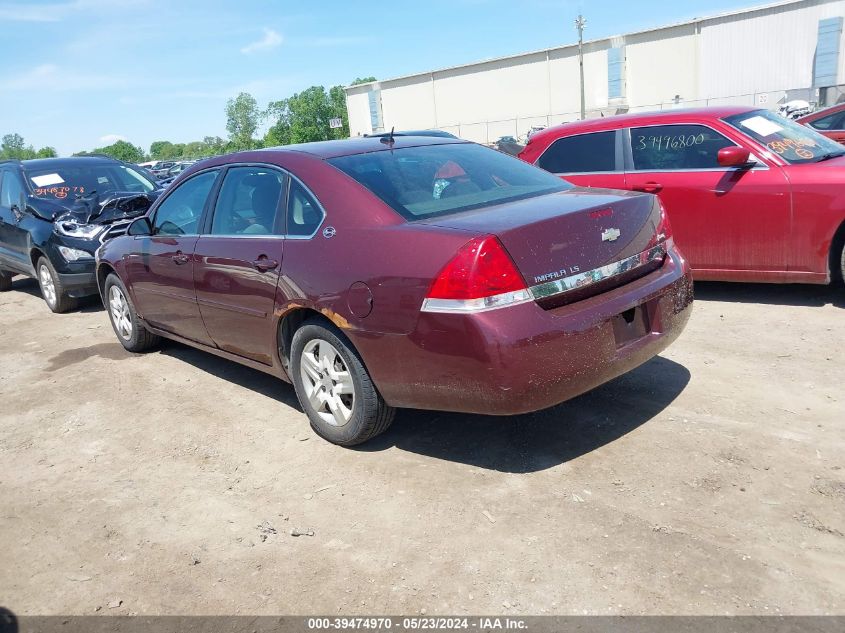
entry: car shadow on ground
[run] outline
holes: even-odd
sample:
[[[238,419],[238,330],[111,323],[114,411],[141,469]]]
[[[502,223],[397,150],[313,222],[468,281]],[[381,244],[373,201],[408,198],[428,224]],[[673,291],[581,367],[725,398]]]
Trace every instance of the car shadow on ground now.
[[[13,280],[10,292],[23,292],[37,298],[42,301],[43,300],[39,284],[35,279],[21,276],[17,276]],[[71,314],[75,312],[87,313],[102,312],[104,308],[100,297],[95,295],[79,299],[79,305],[76,309],[69,312]]]
[[[357,448],[362,451],[379,451],[394,447],[414,453],[503,472],[526,473],[548,469],[588,453],[620,438],[653,418],[663,410],[683,391],[690,379],[690,372],[681,365],[662,357],[655,357],[640,367],[579,397],[547,410],[520,416],[500,417],[408,410],[399,410],[393,426],[383,435]]]
[[[802,284],[773,284],[696,281],[694,288],[696,299],[711,301],[733,302],[812,307],[819,307],[830,305],[845,309],[845,289],[841,281],[828,285]]]
[[[163,341],[159,354],[172,357],[217,377],[275,400],[300,412],[302,411],[292,385],[276,377],[240,364],[191,347],[187,345],[169,341]]]

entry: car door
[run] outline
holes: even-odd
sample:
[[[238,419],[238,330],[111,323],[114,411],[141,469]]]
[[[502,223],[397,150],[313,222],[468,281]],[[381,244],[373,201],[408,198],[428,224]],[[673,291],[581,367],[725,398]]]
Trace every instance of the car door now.
[[[561,177],[574,184],[581,186],[624,189],[625,181],[621,134],[614,130],[564,136],[551,143],[535,162],[536,165]]]
[[[28,254],[28,226],[34,219],[27,215],[25,209],[26,201],[24,185],[19,175],[14,170],[6,168],[0,172],[0,256],[10,268],[20,272],[24,272],[31,269]]]
[[[127,265],[133,296],[139,313],[152,326],[197,342],[213,345],[203,323],[197,302],[194,285],[195,247],[198,240],[200,223],[219,174],[220,169],[211,169],[194,175],[167,193],[155,209],[151,218],[152,235],[135,237],[136,245]]]
[[[666,124],[630,128],[626,148],[626,186],[630,189],[658,194],[668,213],[676,242],[700,278],[707,278],[707,271],[753,271],[777,271],[785,271],[787,267],[787,249],[791,220],[790,186],[780,166],[764,163],[758,155],[754,167],[724,167],[719,165],[717,155],[720,148],[745,144],[739,137],[703,124]]]
[[[274,352],[277,347],[274,314],[274,306],[284,248],[284,216],[279,210],[284,200],[288,177],[276,168],[259,165],[230,166],[224,174],[213,212],[209,216],[194,251],[194,281],[199,309],[207,330],[215,345],[221,349],[272,366]]]

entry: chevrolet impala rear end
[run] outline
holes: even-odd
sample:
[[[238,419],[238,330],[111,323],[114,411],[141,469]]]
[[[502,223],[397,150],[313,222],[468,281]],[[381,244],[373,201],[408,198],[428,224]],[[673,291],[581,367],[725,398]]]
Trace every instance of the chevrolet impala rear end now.
[[[212,159],[183,173],[145,217],[99,251],[98,279],[118,339],[131,352],[149,348],[163,335],[273,374],[292,383],[315,432],[337,444],[352,445],[368,440],[388,428],[396,408],[406,407],[502,415],[525,413],[558,404],[630,370],[658,354],[681,333],[691,310],[692,290],[688,266],[673,242],[671,228],[657,198],[648,194],[577,188],[542,170],[493,150],[458,140],[386,136],[241,153]]]

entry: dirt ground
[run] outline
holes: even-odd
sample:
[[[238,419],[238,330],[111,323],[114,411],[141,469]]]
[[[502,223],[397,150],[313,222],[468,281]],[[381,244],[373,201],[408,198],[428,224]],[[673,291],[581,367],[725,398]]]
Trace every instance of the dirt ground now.
[[[698,284],[695,311],[686,332],[664,355],[599,389],[548,411],[510,419],[401,410],[390,432],[356,451],[332,446],[312,434],[289,386],[268,376],[177,344],[140,357],[124,352],[96,301],[69,315],[50,314],[34,282],[17,278],[14,290],[0,296],[0,605],[18,614],[416,614],[802,614],[845,613],[845,288]]]

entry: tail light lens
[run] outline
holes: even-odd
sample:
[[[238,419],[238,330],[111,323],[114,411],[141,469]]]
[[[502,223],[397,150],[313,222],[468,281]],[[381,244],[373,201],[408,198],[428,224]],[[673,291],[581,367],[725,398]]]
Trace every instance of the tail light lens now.
[[[439,272],[421,309],[427,312],[478,312],[530,301],[532,298],[522,277],[511,258],[496,236],[488,235],[472,239],[460,249],[452,260]]]
[[[671,245],[672,241],[672,231],[671,224],[664,206],[658,199],[658,202],[660,210],[660,220],[655,232],[655,238],[654,236],[655,245],[663,242],[667,242],[667,247]]]

